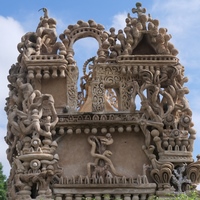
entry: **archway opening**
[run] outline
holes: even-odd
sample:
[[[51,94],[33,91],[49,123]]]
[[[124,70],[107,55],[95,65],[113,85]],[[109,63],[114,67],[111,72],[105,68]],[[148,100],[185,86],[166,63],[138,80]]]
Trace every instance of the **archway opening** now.
[[[94,59],[96,58],[99,47],[98,41],[94,38],[90,37],[85,37],[87,38],[82,38],[76,41],[73,46],[74,52],[74,60],[75,60],[79,70],[79,77],[77,82],[78,98],[78,105],[77,109],[78,111],[87,99],[88,93],[87,88],[89,83],[89,79],[93,78],[92,77],[92,70]]]

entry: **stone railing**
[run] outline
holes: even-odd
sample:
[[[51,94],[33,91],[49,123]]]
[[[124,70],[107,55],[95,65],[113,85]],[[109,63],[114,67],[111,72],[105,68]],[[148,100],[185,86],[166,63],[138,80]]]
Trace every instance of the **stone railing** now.
[[[118,63],[125,62],[129,62],[134,63],[132,62],[136,63],[134,62],[143,63],[148,63],[149,65],[149,62],[154,63],[178,63],[179,59],[177,57],[170,55],[122,55],[124,56],[119,56],[117,57],[117,61]]]
[[[81,200],[85,199],[89,200],[93,199],[100,200],[120,199],[125,200],[143,200],[150,199],[155,193],[156,184],[152,183],[150,184],[145,184],[137,186],[129,185],[109,185],[105,184],[101,186],[93,185],[76,185],[78,186],[70,185],[65,185],[55,184],[53,190],[54,195],[55,193],[55,200],[73,200],[73,199],[77,200]]]
[[[27,64],[28,73],[28,77],[31,79],[35,78],[38,79],[45,78],[43,79],[62,77],[60,78],[66,77],[66,73],[65,73],[67,66],[68,62],[67,61],[64,57],[63,55],[33,55],[31,56],[25,60],[26,66]]]

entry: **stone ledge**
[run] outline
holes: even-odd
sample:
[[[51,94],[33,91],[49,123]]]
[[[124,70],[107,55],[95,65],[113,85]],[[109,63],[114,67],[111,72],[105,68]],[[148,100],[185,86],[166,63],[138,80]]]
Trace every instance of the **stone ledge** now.
[[[148,184],[135,185],[125,184],[101,184],[103,185],[95,184],[88,184],[86,185],[80,184],[74,185],[76,184],[67,185],[55,184],[53,190],[54,194],[151,194],[155,193],[156,185],[155,183],[150,183]]]

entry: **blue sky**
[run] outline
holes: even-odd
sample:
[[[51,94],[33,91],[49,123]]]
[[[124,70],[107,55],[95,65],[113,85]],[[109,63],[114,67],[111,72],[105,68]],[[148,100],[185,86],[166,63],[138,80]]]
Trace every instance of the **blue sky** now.
[[[9,173],[9,165],[6,159],[6,150],[7,146],[4,141],[4,137],[6,134],[6,129],[7,119],[4,111],[5,99],[8,96],[7,81],[8,70],[12,64],[16,63],[18,52],[16,47],[20,40],[21,36],[27,32],[35,31],[39,22],[39,18],[43,15],[42,11],[38,12],[39,9],[45,7],[49,10],[49,16],[57,19],[57,32],[59,36],[70,24],[74,24],[79,20],[88,21],[90,18],[105,26],[106,30],[113,26],[117,29],[124,28],[125,24],[124,20],[128,12],[133,15],[131,11],[137,1],[131,0],[100,0],[102,1],[88,0],[83,1],[77,0],[70,1],[64,0],[25,0],[16,1],[14,0],[0,0],[1,5],[0,10],[0,67],[1,71],[0,76],[0,83],[1,87],[0,98],[0,148],[1,146],[0,160],[4,167],[4,172],[8,177]],[[167,28],[172,37],[171,41],[179,51],[178,57],[182,65],[185,66],[185,76],[189,77],[189,82],[185,85],[190,89],[190,93],[186,97],[189,101],[190,106],[193,112],[193,120],[197,134],[197,138],[195,142],[194,153],[194,158],[196,161],[196,155],[200,153],[200,68],[200,54],[199,47],[200,43],[199,39],[200,29],[200,1],[198,0],[141,0],[142,5],[147,9],[147,13],[150,13],[153,19],[158,19],[161,27]],[[96,54],[96,43],[92,40],[82,40],[75,45],[76,51],[75,57],[78,61],[78,65],[81,66],[85,60]]]

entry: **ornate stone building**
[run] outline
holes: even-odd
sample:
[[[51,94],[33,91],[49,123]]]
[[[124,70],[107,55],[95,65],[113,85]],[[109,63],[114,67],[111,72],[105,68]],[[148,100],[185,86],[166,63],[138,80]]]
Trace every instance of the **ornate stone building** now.
[[[71,25],[57,39],[55,19],[49,17],[47,9],[43,8],[44,14],[40,19],[36,32],[29,32],[24,35],[17,47],[19,51],[18,62],[10,67],[8,78],[9,82],[9,95],[5,109],[8,117],[7,132],[5,139],[8,145],[7,156],[12,167],[8,183],[8,200],[50,199],[59,200],[80,200],[84,198],[97,200],[115,198],[121,198],[125,200],[146,200],[155,195],[162,197],[178,192],[178,193],[194,189],[196,184],[200,182],[200,160],[194,161],[192,155],[196,131],[193,129],[192,114],[185,96],[189,91],[183,84],[189,80],[184,75],[184,69],[176,56],[178,52],[170,41],[171,37],[166,28],[159,28],[159,21],[146,14],[146,10],[138,2],[132,13],[127,15],[126,24],[123,30],[116,30],[112,28],[107,32],[102,25],[92,20],[86,21],[79,20],[77,24]],[[75,53],[73,47],[75,42],[85,37],[91,37],[97,40],[98,46],[96,56],[87,60],[82,68],[78,67],[74,58]],[[83,70],[83,76],[79,78],[79,70]],[[77,85],[80,78],[80,87]]]

